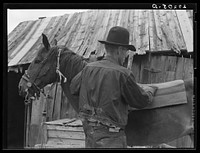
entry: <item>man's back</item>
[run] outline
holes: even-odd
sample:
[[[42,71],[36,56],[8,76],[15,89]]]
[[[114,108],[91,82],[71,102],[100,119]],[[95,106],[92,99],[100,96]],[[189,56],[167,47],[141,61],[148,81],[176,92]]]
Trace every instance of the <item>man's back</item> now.
[[[79,92],[79,105],[80,115],[84,118],[93,118],[107,124],[112,124],[121,128],[125,127],[127,123],[128,111],[128,104],[132,107],[139,108],[143,108],[148,104],[149,98],[145,91],[144,91],[136,84],[135,79],[131,71],[119,65],[114,61],[110,58],[106,57],[106,58],[100,61],[89,63],[83,70],[80,75],[77,76],[78,80],[75,78],[72,84],[77,84],[78,88],[76,87],[72,87],[73,92]]]
[[[91,109],[96,108],[94,109],[101,110],[96,112],[96,116],[99,120],[103,120],[103,122],[109,122],[113,123],[113,124],[124,128],[125,124],[126,125],[128,113],[128,104],[122,99],[121,92],[121,86],[126,80],[129,74],[129,71],[125,68],[113,63],[109,60],[102,60],[100,61],[91,63],[87,65],[83,71],[82,76],[82,81],[80,91],[80,99],[79,103],[80,111],[82,111],[86,113],[85,111],[90,107]],[[92,113],[91,116],[93,116],[94,117]]]

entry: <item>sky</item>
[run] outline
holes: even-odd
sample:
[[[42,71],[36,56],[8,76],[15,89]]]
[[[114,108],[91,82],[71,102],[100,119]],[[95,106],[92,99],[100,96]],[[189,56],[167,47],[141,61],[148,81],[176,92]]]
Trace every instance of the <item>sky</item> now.
[[[7,9],[7,25],[8,35],[20,22],[32,20],[36,20],[40,17],[49,17],[58,16],[66,14],[74,13],[75,12],[79,12],[88,11],[88,9],[43,9],[45,10],[39,9]]]

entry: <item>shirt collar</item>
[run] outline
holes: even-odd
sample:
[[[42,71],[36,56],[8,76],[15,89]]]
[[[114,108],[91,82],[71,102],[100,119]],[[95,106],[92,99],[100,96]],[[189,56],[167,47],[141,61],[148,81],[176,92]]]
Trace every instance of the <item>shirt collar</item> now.
[[[102,59],[107,60],[115,64],[119,65],[119,64],[115,59],[114,60],[112,56],[107,56],[109,55],[106,56]]]

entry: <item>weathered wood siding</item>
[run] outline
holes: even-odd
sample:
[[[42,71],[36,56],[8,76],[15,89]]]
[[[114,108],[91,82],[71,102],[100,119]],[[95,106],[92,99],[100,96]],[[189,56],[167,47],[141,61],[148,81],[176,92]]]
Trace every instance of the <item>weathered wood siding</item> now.
[[[64,45],[80,55],[88,58],[91,52],[95,50],[97,56],[103,55],[105,51],[103,45],[98,42],[98,40],[105,40],[107,36],[109,29],[114,26],[122,26],[126,28],[130,31],[130,44],[135,45],[138,54],[143,54],[147,51],[160,51],[173,50],[177,52],[184,50],[193,51],[193,42],[191,37],[193,36],[193,28],[192,24],[193,20],[192,15],[193,10],[185,10],[181,12],[178,10],[143,10],[127,9],[115,10],[108,9],[104,10],[93,10],[81,13],[67,14],[62,16],[45,18],[33,21],[26,21],[19,24],[8,36],[8,66],[11,66],[29,63],[33,60],[42,44],[41,37],[42,33],[46,34],[52,45],[54,38],[58,40],[58,45]]]
[[[172,56],[157,56],[159,55],[152,56],[148,56],[144,55],[146,56],[135,56],[133,62],[132,70],[135,76],[137,82],[142,83],[159,83],[176,80],[179,79],[185,79],[192,78],[194,74],[193,63],[193,59],[191,58],[187,58]],[[178,148],[193,148],[194,144],[189,136],[185,136],[183,137],[168,143],[170,145],[174,146]]]
[[[132,70],[135,76],[137,82],[142,83],[159,83],[180,79],[185,79],[192,78],[194,73],[193,70],[193,59],[191,58],[187,58],[172,56],[148,55],[143,55],[141,56],[135,56],[133,60],[133,63]]]

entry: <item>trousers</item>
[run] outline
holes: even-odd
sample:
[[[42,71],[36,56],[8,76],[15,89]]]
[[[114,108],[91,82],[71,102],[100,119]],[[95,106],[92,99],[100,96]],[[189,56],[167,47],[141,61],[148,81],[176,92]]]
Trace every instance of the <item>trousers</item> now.
[[[120,130],[119,132],[110,132],[108,128],[102,125],[96,126],[91,126],[87,121],[83,121],[83,127],[85,134],[85,148],[127,148],[126,137],[124,130]]]

